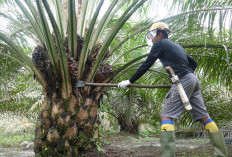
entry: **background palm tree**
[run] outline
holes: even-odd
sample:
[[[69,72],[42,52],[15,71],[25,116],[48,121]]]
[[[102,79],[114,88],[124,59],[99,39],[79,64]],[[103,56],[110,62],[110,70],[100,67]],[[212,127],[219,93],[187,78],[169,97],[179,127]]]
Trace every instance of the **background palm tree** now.
[[[76,80],[81,79],[87,82],[110,82],[117,79],[128,71],[136,69],[141,62],[148,54],[144,54],[138,51],[119,51],[123,44],[133,38],[138,38],[144,35],[146,30],[151,26],[151,21],[143,21],[136,24],[126,31],[119,31],[126,26],[125,22],[131,17],[134,12],[144,4],[146,0],[137,0],[129,1],[113,0],[104,15],[99,19],[98,16],[104,1],[77,1],[67,0],[67,11],[62,6],[61,1],[57,0],[53,1],[38,0],[34,1],[24,0],[22,1],[9,1],[9,7],[15,8],[21,8],[20,12],[15,9],[17,17],[6,13],[1,13],[1,15],[11,20],[15,25],[16,30],[15,34],[19,33],[30,36],[38,46],[34,50],[32,58],[25,54],[24,47],[19,43],[15,44],[8,35],[4,33],[0,33],[1,41],[0,46],[8,50],[15,59],[29,71],[34,74],[36,78],[41,84],[44,90],[45,97],[40,118],[36,129],[35,152],[41,155],[55,155],[59,154],[76,155],[87,149],[91,148],[98,135],[98,125],[97,114],[98,104],[105,89],[97,87],[74,88]],[[225,8],[225,6],[231,6],[231,1],[225,1],[221,2],[215,1],[198,1],[193,3],[188,1],[182,2],[175,0],[172,4],[179,7],[178,14],[164,19],[157,19],[152,21],[164,21],[169,24],[171,30],[178,30],[174,32],[172,39],[182,44],[183,46],[193,49],[193,45],[199,44],[197,48],[201,48],[196,55],[202,54],[202,43],[205,43],[206,39],[214,39],[212,31],[215,25],[213,21],[218,21],[213,15],[228,15],[226,16],[220,16],[220,26],[222,26],[229,15],[231,8]],[[215,59],[210,60],[206,57],[199,57],[198,61],[200,62],[199,75],[205,74],[206,80],[217,80],[223,87],[231,83],[231,75],[217,72],[214,76],[214,71],[204,71],[205,68],[212,69],[212,64],[206,67],[204,63],[206,60],[216,64]],[[231,57],[226,44],[229,40],[231,36],[231,30],[228,34],[220,27],[220,40],[226,46],[220,47],[219,55],[214,57],[221,61],[219,64],[230,73],[230,59]],[[195,43],[186,41],[185,38],[195,37],[196,29],[198,35],[203,33]],[[203,25],[206,20],[209,21],[207,30]],[[116,12],[121,8],[124,10],[120,15]],[[131,56],[130,59],[124,61],[124,56]],[[137,45],[135,49],[138,49],[145,44]],[[224,79],[217,79],[219,74]],[[111,66],[105,63],[110,63],[115,60]],[[112,43],[114,39],[119,42]],[[161,4],[158,0],[154,3]],[[69,17],[66,19],[66,11]],[[136,52],[132,56],[130,52]],[[179,30],[182,38],[178,35]],[[213,7],[224,7],[223,9]],[[2,51],[1,55],[6,55]],[[114,70],[112,75],[112,65]],[[145,3],[150,5],[153,3]],[[187,45],[183,45],[184,41]],[[214,47],[212,46],[208,52]],[[159,80],[157,76],[155,80]]]
[[[176,15],[161,19],[156,17],[152,21],[164,21],[168,23],[171,30],[171,34],[170,39],[182,45],[188,53],[194,57],[198,62],[199,66],[196,72],[198,76],[207,87],[211,86],[213,88],[220,86],[223,91],[222,96],[224,92],[230,92],[231,82],[231,38],[231,1],[202,1],[193,2],[185,1],[173,1],[173,3],[167,2],[170,6],[169,11],[173,11]],[[140,40],[145,33],[140,31],[137,35],[135,30],[127,34],[127,37],[131,35],[132,36],[127,43],[121,46],[115,53],[120,54],[112,56],[112,62],[116,67],[120,67],[124,64],[130,62],[132,65],[128,67],[128,63],[120,69],[126,69],[121,74],[125,73],[119,78],[122,80],[129,79],[141,63],[141,60],[136,60],[137,57],[143,55],[144,59],[147,55],[143,52],[147,52],[145,42]],[[149,97],[153,97],[153,108],[158,112],[153,112],[153,125],[159,125],[159,115],[164,96],[164,92],[158,89]],[[161,70],[150,70],[144,77],[137,81],[137,83],[142,84],[149,80],[149,84],[159,84],[159,81],[164,81],[168,82],[169,78],[164,76],[161,72]],[[185,113],[181,121],[178,125],[191,127],[196,123],[193,123],[190,116]],[[226,106],[214,100],[215,104],[211,104],[206,101],[206,104],[210,111],[210,105]],[[223,117],[214,120],[220,122],[230,118],[227,114]],[[133,44],[137,45],[138,49],[133,49]],[[161,67],[159,63],[152,68]],[[231,106],[231,103],[227,103],[226,108]],[[157,1],[154,1],[153,6],[156,6]],[[213,115],[218,114],[214,112],[209,113]],[[203,92],[209,93],[206,88]],[[203,97],[208,100],[207,94]],[[158,6],[162,8],[162,2]],[[121,56],[123,49],[125,53]],[[130,61],[134,58],[136,62]],[[115,56],[119,56],[116,60]],[[150,24],[146,26],[149,28]],[[117,62],[113,61],[117,60]],[[228,102],[230,102],[228,98]],[[188,121],[188,123],[184,122]]]

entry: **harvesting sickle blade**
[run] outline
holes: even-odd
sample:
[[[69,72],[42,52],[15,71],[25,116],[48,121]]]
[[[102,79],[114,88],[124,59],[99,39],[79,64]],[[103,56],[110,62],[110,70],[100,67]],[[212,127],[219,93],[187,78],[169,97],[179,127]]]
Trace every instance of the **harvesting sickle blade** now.
[[[85,86],[85,82],[80,80],[77,80],[75,86],[76,87],[84,87]]]

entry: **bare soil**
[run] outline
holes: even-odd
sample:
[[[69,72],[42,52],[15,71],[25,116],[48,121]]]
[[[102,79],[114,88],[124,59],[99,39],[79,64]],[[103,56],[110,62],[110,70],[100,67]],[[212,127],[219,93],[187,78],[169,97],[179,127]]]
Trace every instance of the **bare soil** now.
[[[88,157],[161,157],[160,145],[158,136],[150,136],[134,135],[123,133],[119,133],[121,134],[105,135],[102,137],[102,141],[105,141],[97,149],[93,149],[89,151],[84,155],[81,156]],[[213,148],[209,142],[209,139],[203,139],[185,138],[177,137],[176,142],[176,157],[209,157],[213,156]],[[33,149],[26,150],[21,147],[2,147],[0,143],[0,157],[30,157],[35,156],[33,150]],[[229,152],[229,157],[232,157],[232,144],[226,144]]]
[[[124,134],[120,133],[120,134],[113,136],[106,136],[104,137],[106,141],[110,141],[110,143],[105,144],[101,146],[102,151],[98,151],[95,149],[92,150],[87,153],[86,156],[99,157],[160,157],[161,155],[161,151],[159,139],[159,136],[146,136],[136,135]],[[176,137],[176,156],[179,157],[209,157],[213,156],[213,148],[211,144],[210,143],[209,139],[202,139],[186,138]],[[229,152],[229,157],[232,157],[232,144],[227,144],[227,148]]]

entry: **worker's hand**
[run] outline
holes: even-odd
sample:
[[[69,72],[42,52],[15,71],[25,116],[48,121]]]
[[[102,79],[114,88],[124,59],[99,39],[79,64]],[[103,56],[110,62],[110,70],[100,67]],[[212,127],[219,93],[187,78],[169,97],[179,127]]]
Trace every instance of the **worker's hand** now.
[[[129,80],[125,80],[127,81],[123,81],[118,84],[118,87],[121,88],[125,88],[129,85],[131,84]]]

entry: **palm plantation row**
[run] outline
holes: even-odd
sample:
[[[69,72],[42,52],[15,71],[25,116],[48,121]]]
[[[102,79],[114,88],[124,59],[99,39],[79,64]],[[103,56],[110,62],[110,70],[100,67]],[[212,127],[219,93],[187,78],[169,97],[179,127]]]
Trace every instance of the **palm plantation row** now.
[[[76,155],[93,147],[98,139],[99,129],[98,110],[105,88],[91,87],[75,88],[75,81],[82,80],[89,82],[118,82],[136,69],[147,55],[148,47],[143,38],[145,33],[152,23],[152,19],[136,22],[133,15],[144,17],[149,7],[163,4],[158,1],[135,0],[131,1],[112,0],[103,15],[101,11],[105,0],[93,1],[75,1],[69,0],[65,1],[53,0],[55,1],[37,0],[33,1],[25,0],[19,1],[10,0],[2,4],[12,13],[0,12],[0,16],[9,20],[12,28],[6,32],[0,31],[0,53],[4,58],[8,57],[22,67],[32,73],[43,89],[44,100],[41,106],[41,111],[35,132],[35,153],[40,155],[53,154],[59,154]],[[200,63],[197,71],[206,83],[215,87],[219,85],[225,91],[231,90],[231,28],[231,5],[231,1],[204,1],[194,2],[173,0],[172,9],[179,14],[161,19],[153,19],[153,21],[164,21],[170,25],[170,29],[173,30],[171,39],[179,43]],[[165,90],[140,90],[130,89],[124,93],[130,99],[132,95],[141,95],[140,98],[134,99],[134,103],[142,105],[136,109],[130,108],[139,111],[150,103],[156,114],[153,118],[157,121],[158,113],[162,100]],[[168,77],[159,65],[155,65],[154,69],[141,79],[142,84],[162,84],[169,83]],[[32,51],[25,43],[29,41],[36,45]],[[232,103],[220,103],[228,109]],[[118,94],[112,93],[112,103]],[[146,104],[142,104],[140,99],[145,99]],[[218,105],[212,102],[212,106]],[[137,114],[145,114],[145,111]],[[184,121],[189,120],[188,116]],[[149,95],[149,97],[142,96]]]

